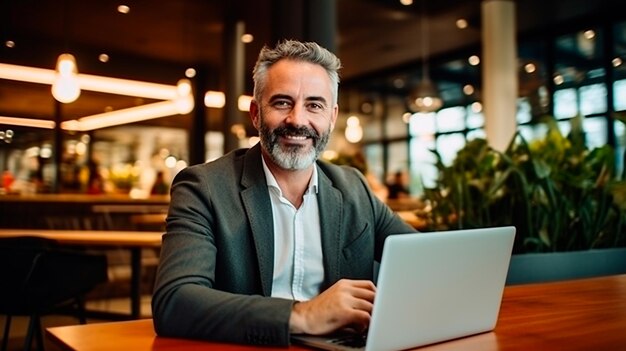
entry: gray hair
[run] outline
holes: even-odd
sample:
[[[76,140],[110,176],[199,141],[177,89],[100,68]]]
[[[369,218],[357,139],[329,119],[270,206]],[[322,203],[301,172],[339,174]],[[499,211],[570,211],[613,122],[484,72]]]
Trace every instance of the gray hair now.
[[[338,87],[340,79],[338,71],[341,67],[341,63],[338,57],[326,49],[313,42],[302,42],[294,40],[285,40],[278,43],[275,48],[264,46],[260,52],[255,66],[253,71],[254,89],[253,94],[256,101],[261,101],[261,96],[265,88],[268,68],[282,59],[288,59],[307,62],[322,66],[326,71],[331,81],[333,103],[336,104],[338,99]]]

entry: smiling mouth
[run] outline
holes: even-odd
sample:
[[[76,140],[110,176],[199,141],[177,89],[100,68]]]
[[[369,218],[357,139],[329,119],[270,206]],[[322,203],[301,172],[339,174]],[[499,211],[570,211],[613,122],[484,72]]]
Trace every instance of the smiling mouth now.
[[[307,136],[297,135],[283,135],[283,139],[284,138],[288,140],[295,141],[303,141],[308,139],[308,137]]]
[[[307,141],[312,138],[306,136],[298,135],[282,135],[281,137],[282,143],[284,147],[290,147],[301,148],[311,144]]]
[[[286,146],[302,147],[311,144],[315,144],[316,135],[314,131],[310,129],[305,127],[289,126],[282,126],[277,128],[274,132],[275,137],[278,137],[282,144]]]

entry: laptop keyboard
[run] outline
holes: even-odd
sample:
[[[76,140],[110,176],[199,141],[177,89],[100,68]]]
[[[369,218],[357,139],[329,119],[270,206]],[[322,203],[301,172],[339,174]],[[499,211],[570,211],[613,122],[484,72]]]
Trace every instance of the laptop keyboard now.
[[[362,334],[355,334],[347,335],[330,340],[331,343],[343,346],[357,349],[365,347],[367,337],[367,333]]]

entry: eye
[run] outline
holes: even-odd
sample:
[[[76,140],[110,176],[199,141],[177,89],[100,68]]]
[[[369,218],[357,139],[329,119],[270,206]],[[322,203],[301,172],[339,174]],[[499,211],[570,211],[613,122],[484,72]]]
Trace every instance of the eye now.
[[[271,105],[275,108],[278,109],[287,109],[291,108],[292,104],[291,101],[287,100],[285,100],[279,99],[281,100],[277,100],[273,101]]]
[[[307,104],[307,109],[311,111],[321,111],[325,110],[325,106],[321,103],[317,102],[311,102]]]

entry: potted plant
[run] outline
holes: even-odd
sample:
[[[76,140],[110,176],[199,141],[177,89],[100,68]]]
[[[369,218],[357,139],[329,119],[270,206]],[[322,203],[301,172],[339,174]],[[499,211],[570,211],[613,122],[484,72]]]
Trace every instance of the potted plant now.
[[[615,152],[609,145],[590,150],[585,145],[580,118],[575,118],[569,136],[562,136],[553,118],[544,122],[549,126],[545,137],[528,143],[518,131],[504,153],[490,148],[484,139],[475,139],[467,143],[450,166],[444,166],[438,155],[439,180],[434,188],[426,189],[423,198],[430,210],[420,212],[428,224],[427,231],[512,225],[518,228],[509,275],[509,283],[626,272],[626,181],[615,178]],[[571,262],[569,253],[603,256],[589,259],[575,258]],[[592,268],[596,263],[607,263],[609,267]],[[552,262],[562,256],[566,259],[565,263]],[[606,255],[614,252],[617,258],[608,260]],[[544,262],[538,259],[531,262],[532,257],[543,257]],[[563,265],[565,271],[559,272],[559,265]],[[531,257],[530,253],[545,253]]]

